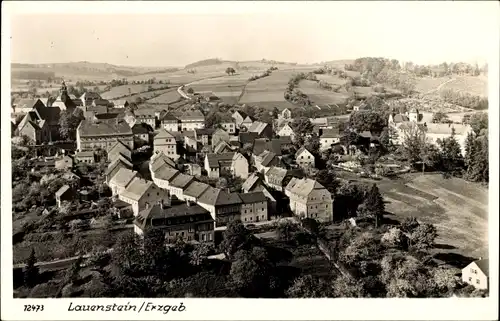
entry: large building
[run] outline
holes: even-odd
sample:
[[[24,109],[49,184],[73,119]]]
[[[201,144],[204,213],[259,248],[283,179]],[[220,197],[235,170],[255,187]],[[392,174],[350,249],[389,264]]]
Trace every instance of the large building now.
[[[211,187],[209,187],[199,196],[197,204],[209,211],[216,222],[216,226],[224,226],[229,222],[236,219],[240,219],[241,215],[240,211],[242,202],[237,193],[229,193],[223,190]]]
[[[114,145],[119,140],[133,150],[133,132],[127,123],[122,119],[114,118],[116,119],[104,120],[100,120],[88,119],[81,121],[77,129],[77,149],[80,151],[94,150],[98,148],[106,150]]]
[[[118,194],[118,198],[123,201],[131,205],[135,217],[138,215],[140,211],[154,205],[159,201],[163,202],[169,199],[168,191],[161,189],[152,182],[138,177],[135,177],[122,192]]]
[[[169,242],[173,242],[180,238],[187,242],[191,242],[195,241],[203,243],[209,243],[214,241],[214,220],[208,211],[199,205],[188,203],[174,203],[169,206],[162,204],[155,204],[141,211],[134,221],[134,230],[137,234],[142,235],[149,230],[154,229],[158,229],[165,233],[165,239]]]
[[[315,219],[321,222],[329,222],[333,220],[333,201],[331,193],[326,188],[316,181],[308,178],[299,179],[297,178],[292,178],[285,189],[285,195],[289,197],[290,201],[290,210],[296,215],[302,218],[310,218]]]
[[[161,129],[157,135],[154,138],[153,145],[154,143],[154,154],[162,152],[166,156],[176,160],[179,156],[177,153],[177,145],[175,136],[171,133],[165,130],[166,129]]]
[[[201,111],[197,110],[188,110],[190,111],[186,111],[179,116],[177,117],[180,121],[181,129],[182,131],[189,130],[193,130],[200,129],[205,127],[205,118]]]

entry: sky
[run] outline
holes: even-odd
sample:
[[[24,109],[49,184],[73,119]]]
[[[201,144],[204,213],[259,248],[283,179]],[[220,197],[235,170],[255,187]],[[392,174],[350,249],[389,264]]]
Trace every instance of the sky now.
[[[151,7],[126,10],[127,4],[97,7],[88,2],[79,2],[88,9],[78,11],[79,7],[69,7],[63,10],[59,7],[45,7],[45,14],[29,5],[11,14],[11,61],[19,63],[47,63],[80,61],[103,62],[119,65],[140,66],[182,66],[201,59],[216,58],[239,61],[267,59],[303,63],[311,63],[342,59],[352,59],[365,56],[379,56],[424,64],[432,64],[446,61],[485,62],[491,49],[492,41],[497,41],[498,13],[492,3],[454,2],[375,2],[371,3],[365,2],[353,2],[307,3],[289,3],[281,7],[256,5],[259,10],[224,10],[230,7],[228,2],[207,7],[196,5],[197,10],[176,11],[163,5],[152,11]],[[108,9],[114,9],[113,15]]]

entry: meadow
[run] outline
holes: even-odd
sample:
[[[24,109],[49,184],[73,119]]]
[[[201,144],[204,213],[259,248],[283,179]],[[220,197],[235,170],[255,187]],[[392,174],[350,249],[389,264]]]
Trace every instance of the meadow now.
[[[454,90],[467,93],[478,96],[487,97],[488,93],[488,81],[487,76],[457,76],[455,75],[450,77],[442,77],[436,78],[426,77],[417,79],[416,87],[415,90],[421,93],[427,93],[432,94],[442,90]]]
[[[347,93],[343,92],[338,93],[324,89],[320,88],[318,82],[307,80],[302,80],[299,84],[299,88],[303,93],[307,95],[314,105],[342,104],[346,102],[349,97]]]
[[[177,91],[177,87],[175,87],[156,97],[147,100],[146,103],[151,104],[169,104],[177,101],[182,98],[181,97],[178,93]]]
[[[152,85],[144,84],[127,84],[129,85],[124,85],[111,88],[110,90],[100,94],[103,99],[112,99],[121,98],[121,97],[134,95],[140,93],[147,92],[150,85],[154,89],[159,89],[164,88],[168,85],[162,84],[150,84]]]

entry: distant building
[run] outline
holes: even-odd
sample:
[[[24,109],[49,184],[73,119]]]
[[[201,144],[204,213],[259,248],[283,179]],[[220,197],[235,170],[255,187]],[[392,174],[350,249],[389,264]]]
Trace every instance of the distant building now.
[[[65,156],[55,160],[55,168],[60,170],[64,170],[71,169],[73,166],[73,159],[69,156],[65,155]]]
[[[178,118],[180,120],[182,131],[189,130],[193,130],[200,129],[205,127],[205,118],[203,114],[198,110],[189,110],[181,114]]]
[[[212,135],[212,149],[214,149],[221,141],[228,142],[230,141],[230,135],[224,130],[219,128],[214,131]]]
[[[131,205],[133,210],[134,216],[137,216],[141,210],[151,207],[159,201],[163,202],[168,199],[169,196],[168,191],[163,190],[157,186],[151,181],[145,180],[138,177],[134,177],[133,179],[122,192],[118,194],[118,198],[123,201]]]
[[[64,185],[56,192],[55,196],[56,202],[58,207],[60,208],[63,201],[71,201],[73,200],[75,195],[73,190],[71,189],[69,185]]]
[[[315,156],[304,147],[302,147],[295,153],[296,162],[299,166],[305,169],[306,168],[314,168],[315,166]]]
[[[487,290],[489,289],[489,259],[480,259],[472,262],[464,268],[462,270],[462,281],[468,284],[473,285],[476,289]]]
[[[290,119],[292,118],[292,114],[290,110],[287,108],[285,108],[279,115],[281,118],[286,119]]]
[[[340,131],[337,127],[336,129],[323,129],[322,133],[320,137],[320,150],[322,151],[330,149],[335,145],[340,143],[340,139],[341,135]]]
[[[273,130],[271,125],[267,123],[264,123],[256,120],[248,130],[250,132],[256,133],[259,137],[264,138],[272,138],[273,134]]]
[[[184,200],[184,195],[183,191],[194,181],[194,177],[192,176],[179,173],[179,174],[174,176],[172,180],[169,181],[168,190],[170,191],[170,195],[174,195],[180,200]]]
[[[246,128],[250,128],[253,123],[254,120],[249,116],[245,113],[241,111],[236,111],[231,115],[234,120],[235,125],[237,129]]]
[[[248,161],[245,156],[244,156],[240,153],[236,152],[233,157],[232,159],[231,168],[231,172],[232,176],[237,177],[244,179],[248,178],[249,172],[249,165]]]
[[[136,234],[142,235],[149,230],[154,229],[158,229],[165,233],[165,239],[169,242],[174,242],[179,238],[189,242],[196,241],[202,243],[210,243],[214,241],[214,220],[207,210],[196,204],[193,204],[189,203],[174,204],[167,206],[160,204],[156,204],[140,212],[134,222],[134,230]]]
[[[242,202],[241,209],[241,218],[240,218],[243,223],[253,223],[268,220],[268,201],[266,197],[263,192],[259,191],[259,192],[244,193],[240,193],[239,196]]]
[[[203,145],[207,146],[212,145],[212,138],[213,134],[215,131],[215,129],[211,128],[204,128],[200,129],[196,129],[195,132],[195,139]]]
[[[119,157],[109,164],[107,169],[105,173],[106,178],[106,182],[109,186],[110,181],[118,171],[122,168],[129,170],[132,170],[133,166],[134,165],[122,156],[119,156]]]
[[[121,119],[113,119],[108,121],[100,120],[83,120],[79,125],[77,129],[77,149],[80,151],[95,150],[99,148],[106,150],[116,143],[117,139],[128,146],[131,150],[133,147],[133,132],[127,123]]]
[[[152,127],[153,129],[156,128],[156,123],[155,110],[150,108],[143,108],[135,110],[135,116],[136,122],[143,123],[145,123]]]
[[[191,201],[197,203],[199,198],[210,186],[207,184],[196,181],[194,181],[183,191],[184,199],[187,201]]]
[[[12,112],[15,113],[22,113],[26,114],[33,110],[37,107],[42,108],[46,108],[46,105],[39,99],[20,99],[12,105]]]
[[[279,167],[273,166],[275,167],[272,167],[264,174],[266,185],[278,191],[283,191],[283,184],[284,180],[287,175],[287,170]]]
[[[120,195],[128,186],[133,180],[134,178],[138,177],[138,173],[129,169],[124,168],[120,168],[116,174],[111,178],[108,184],[111,190],[113,195]]]
[[[161,129],[158,134],[154,138],[154,153],[164,152],[163,154],[175,160],[180,156],[177,153],[177,145],[175,136],[171,133],[165,130],[166,129]]]
[[[296,135],[289,123],[285,123],[277,129],[277,135],[281,137],[290,137],[290,138],[292,141],[296,139],[295,138]]]
[[[241,210],[241,200],[237,193],[228,193],[220,189],[209,187],[198,199],[198,205],[208,210],[216,222],[216,226],[222,226],[227,225],[227,223],[233,220],[240,219],[241,215],[240,208]]]
[[[227,142],[225,141],[221,141],[214,147],[213,152],[213,153],[217,154],[228,153],[233,152],[235,148]]]
[[[229,153],[225,153],[219,154],[210,153],[205,155],[204,166],[207,173],[209,177],[214,178],[219,178],[222,171],[231,172],[233,158],[235,154],[233,151]]]
[[[285,194],[290,198],[290,210],[296,215],[302,218],[311,218],[316,219],[321,222],[329,222],[333,220],[333,201],[331,193],[326,188],[316,181],[308,178],[300,179],[296,178],[292,178],[285,189]]]
[[[124,157],[126,160],[131,161],[132,159],[132,151],[130,147],[126,144],[120,141],[121,140],[116,140],[116,142],[107,149],[107,158],[109,162],[113,162],[115,160],[120,156]]]
[[[136,123],[132,126],[132,130],[134,137],[134,147],[140,147],[144,145],[149,145],[150,141],[150,137],[151,137],[154,131],[152,127],[146,123]]]
[[[179,119],[172,114],[168,112],[162,116],[161,121],[161,127],[167,131],[171,132],[175,132],[179,131]]]
[[[280,161],[276,154],[267,150],[263,151],[260,155],[254,156],[254,163],[255,167],[259,173],[264,173],[268,171],[271,167],[276,166],[280,163]]]
[[[277,203],[276,205],[276,200],[265,186],[264,182],[262,180],[256,173],[252,173],[245,181],[242,186],[242,191],[245,193],[258,192],[262,192],[265,196],[267,198],[269,207],[268,208],[268,215],[276,212]]]
[[[111,104],[112,103],[114,108],[126,108],[130,105],[129,104],[128,100],[122,99],[118,100],[111,100]]]
[[[84,163],[91,164],[95,163],[95,155],[93,151],[83,151],[81,152],[76,152],[74,158],[76,163]]]
[[[102,98],[101,97],[98,93],[92,92],[86,92],[82,94],[80,98],[81,102],[84,107],[91,106],[93,106],[94,101],[95,101],[99,102]]]

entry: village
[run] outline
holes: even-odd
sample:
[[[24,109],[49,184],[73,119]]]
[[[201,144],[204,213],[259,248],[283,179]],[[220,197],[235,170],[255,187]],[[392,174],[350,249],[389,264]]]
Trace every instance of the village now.
[[[419,216],[422,208],[410,212],[398,203],[412,204],[425,200],[422,207],[448,195],[434,195],[430,187],[456,180],[464,171],[471,181],[488,181],[483,156],[487,149],[484,145],[485,114],[478,112],[465,113],[463,117],[437,112],[422,112],[417,104],[405,104],[382,96],[354,97],[343,109],[342,114],[324,112],[325,107],[266,109],[246,104],[224,103],[211,92],[205,93],[184,85],[174,88],[180,97],[175,104],[145,104],[125,99],[106,99],[96,92],[86,91],[78,97],[70,93],[63,79],[57,97],[14,99],[12,110],[14,261],[22,292],[33,288],[42,296],[114,296],[119,290],[135,296],[145,292],[126,292],[128,282],[140,275],[139,279],[155,273],[147,263],[140,271],[130,272],[134,255],[150,257],[137,243],[162,245],[166,248],[154,264],[176,265],[166,279],[173,283],[177,278],[195,278],[204,274],[202,266],[218,263],[228,276],[210,275],[216,285],[228,278],[237,284],[236,290],[225,287],[217,293],[196,292],[192,280],[178,289],[172,284],[148,295],[161,296],[164,290],[170,295],[272,297],[286,295],[291,297],[440,296],[459,295],[484,296],[488,289],[488,260],[483,248],[478,247],[474,258],[466,250],[451,244],[462,240],[441,234],[442,224],[432,224],[444,213],[431,209],[436,217]],[[115,282],[104,277],[109,271],[104,268],[120,254],[117,266],[131,276],[117,291]],[[423,274],[440,282],[430,285],[413,284],[411,290],[392,286],[396,280]],[[39,283],[32,274],[59,273],[70,268],[72,281]],[[416,260],[426,272],[413,271],[405,277],[394,274],[397,267],[403,269]],[[439,242],[458,252],[452,253],[435,252]],[[311,79],[325,70],[319,69],[299,77]],[[386,263],[381,272],[371,272],[369,266]],[[86,277],[99,283],[99,291],[84,281]],[[373,280],[373,273],[380,273],[387,281]],[[281,275],[274,288],[270,284],[277,272]],[[98,264],[92,271],[81,277],[86,267]],[[265,264],[256,249],[265,249]],[[299,270],[282,272],[283,264]],[[399,256],[389,258],[389,251],[397,251]],[[336,285],[331,290],[324,279]],[[253,264],[257,266],[255,271],[247,271]],[[186,255],[191,258],[191,263],[184,262]],[[260,276],[263,263],[267,270]],[[304,272],[319,267],[311,274]]]

